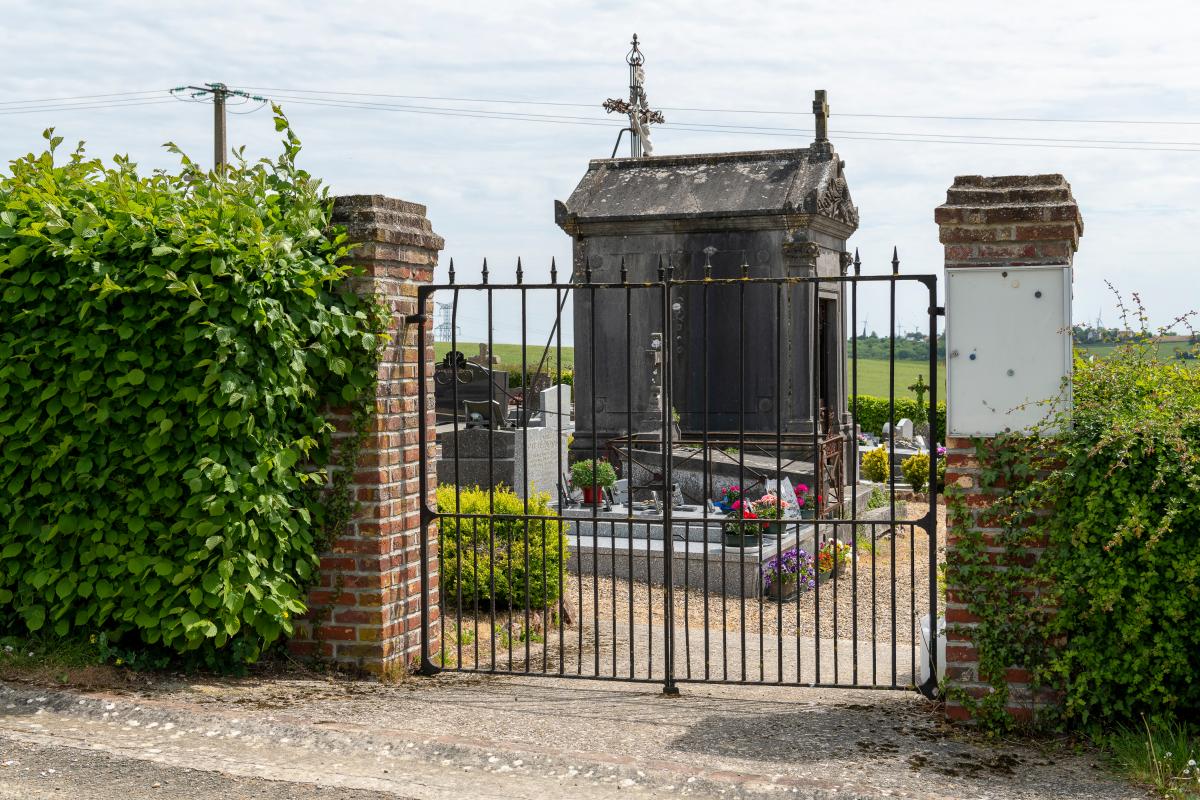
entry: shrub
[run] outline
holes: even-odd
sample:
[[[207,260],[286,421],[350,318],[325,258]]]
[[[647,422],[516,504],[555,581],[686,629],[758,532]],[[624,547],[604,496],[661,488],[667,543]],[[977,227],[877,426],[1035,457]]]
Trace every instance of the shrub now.
[[[582,459],[573,463],[570,468],[572,482],[575,487],[580,488],[594,486],[607,487],[611,486],[616,482],[617,478],[614,468],[608,461],[600,459]]]
[[[1041,491],[1042,500],[1055,504],[1045,526],[1050,545],[1041,564],[1061,610],[1053,618],[1052,633],[1065,636],[1065,644],[1054,653],[1049,667],[1065,688],[1067,714],[1080,719],[1136,719],[1138,714],[1172,713],[1182,718],[1200,711],[1200,594],[1200,428],[1200,371],[1183,366],[1187,361],[1160,360],[1155,342],[1122,345],[1108,359],[1075,360],[1073,425],[1059,437],[1057,455],[1066,462]]]
[[[277,109],[277,127],[286,137],[280,158],[249,165],[239,158],[219,177],[205,173],[181,153],[182,171],[141,174],[127,158],[116,157],[111,167],[86,157],[82,145],[66,159],[55,156],[62,139],[47,130],[48,151],[10,162],[11,175],[0,179],[0,426],[0,630],[103,635],[123,648],[142,647],[213,662],[256,658],[263,646],[292,631],[292,618],[305,612],[304,588],[315,572],[323,508],[318,490],[324,484],[332,431],[321,412],[330,401],[361,407],[374,382],[376,355],[385,320],[341,285],[353,268],[337,264],[346,251],[343,235],[329,232],[331,203],[322,184],[295,166],[299,141]]]
[[[901,464],[901,470],[905,480],[911,485],[914,492],[919,493],[924,492],[928,483],[930,460],[928,453],[917,453],[903,460]]]
[[[888,481],[890,475],[891,461],[889,453],[885,445],[880,446],[864,454],[862,458],[861,471],[862,476],[871,482],[882,483]]]
[[[865,395],[857,395],[857,415],[858,423],[862,431],[878,436],[882,435],[883,426],[889,421],[889,399]],[[915,398],[904,396],[895,398],[895,422],[907,417],[917,424],[928,422],[927,411],[923,414],[919,414]],[[946,408],[944,401],[939,401],[936,410],[936,429],[933,438],[936,442],[945,442]],[[856,399],[851,397],[851,403]]]
[[[549,607],[558,601],[565,574],[566,543],[561,519],[549,505],[549,495],[544,493],[531,494],[527,503],[512,490],[500,486],[493,492],[477,487],[459,489],[451,484],[443,484],[437,488],[437,508],[441,515],[440,534],[442,595],[447,601],[462,607],[491,605],[537,609]]]
[[[1200,371],[1185,367],[1186,360],[1160,360],[1154,338],[1119,345],[1106,359],[1075,359],[1072,382],[1074,403],[1069,417],[1052,415],[1055,432],[977,441],[981,487],[1003,489],[1002,500],[988,515],[987,526],[1004,528],[986,535],[962,521],[971,519],[960,499],[951,498],[957,545],[949,558],[950,581],[980,621],[973,632],[982,672],[1002,677],[1006,666],[1018,664],[1030,669],[1038,681],[1062,693],[1065,722],[1130,724],[1142,715],[1194,719],[1200,711],[1200,584],[1200,395]],[[1001,678],[993,678],[994,696],[1000,709],[1007,691]],[[1045,546],[1040,559],[1029,564],[1029,548]],[[1022,589],[1032,584],[1046,588],[1034,598]]]

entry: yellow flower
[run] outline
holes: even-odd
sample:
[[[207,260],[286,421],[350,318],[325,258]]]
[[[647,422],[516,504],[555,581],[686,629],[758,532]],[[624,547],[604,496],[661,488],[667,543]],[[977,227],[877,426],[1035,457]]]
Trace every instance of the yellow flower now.
[[[115,661],[115,665],[120,666],[124,663],[123,659],[118,657]]]

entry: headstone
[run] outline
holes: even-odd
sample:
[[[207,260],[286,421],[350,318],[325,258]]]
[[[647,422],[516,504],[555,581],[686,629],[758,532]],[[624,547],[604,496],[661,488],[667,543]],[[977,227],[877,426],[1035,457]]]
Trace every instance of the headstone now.
[[[465,421],[462,415],[462,403],[492,400],[505,407],[508,372],[493,370],[491,374],[491,388],[489,392],[489,370],[462,358],[460,353],[452,353],[447,355],[435,369],[434,378],[435,410],[445,418],[458,413],[460,423]]]
[[[903,418],[897,423],[897,435],[902,438],[908,440],[912,440],[914,433],[914,425],[911,419]]]
[[[629,499],[628,486],[628,479],[619,479],[612,486],[615,502],[622,505],[627,504]]]
[[[498,358],[491,355],[489,346],[485,343],[478,343],[478,354],[468,359],[468,361],[485,367],[499,363]]]
[[[544,389],[540,392],[540,403],[541,415],[546,426],[566,429],[571,427],[570,423],[569,414],[564,415],[562,409],[569,408],[571,388],[570,386],[556,384]]]
[[[463,402],[463,416],[467,428],[474,428],[479,427],[497,430],[505,427],[505,419],[500,402],[484,400],[478,401],[468,400]]]

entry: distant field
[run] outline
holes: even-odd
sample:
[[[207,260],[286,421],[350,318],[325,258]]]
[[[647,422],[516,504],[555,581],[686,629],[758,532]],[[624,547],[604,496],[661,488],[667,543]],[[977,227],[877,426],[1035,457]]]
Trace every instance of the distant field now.
[[[494,343],[491,349],[493,356],[499,359],[498,367],[519,372],[522,364],[521,344],[506,344]],[[528,345],[526,351],[526,365],[530,371],[535,369],[542,358],[545,347],[544,343]],[[562,348],[562,369],[574,369],[574,348],[564,344]],[[476,356],[479,351],[479,344],[470,342],[457,342],[458,350],[468,358]],[[544,370],[557,370],[557,349],[552,345],[546,355]],[[434,342],[435,354],[439,361],[450,349],[450,342]]]
[[[889,378],[888,361],[881,359],[860,359],[858,370],[858,394],[886,397],[888,393]],[[907,387],[914,384],[919,374],[924,376],[925,382],[929,383],[929,369],[926,361],[896,360],[895,365],[895,382],[897,396],[914,396]],[[521,346],[516,344],[495,344],[492,351],[500,360],[500,365],[508,369],[519,370],[521,362]],[[1101,358],[1109,356],[1118,345],[1110,344],[1092,344],[1078,348]],[[541,357],[543,345],[530,345],[527,352],[528,367],[533,370]],[[1165,358],[1173,357],[1174,350],[1188,350],[1188,345],[1181,343],[1165,343],[1160,346],[1160,354]],[[943,361],[938,367],[938,397],[944,400],[946,396],[945,365]],[[564,345],[562,349],[562,364],[564,369],[572,369],[574,364],[574,348]],[[459,342],[459,350],[469,357],[478,354],[478,343]],[[440,360],[449,349],[449,343],[439,342],[435,344],[435,353]],[[552,348],[547,358],[546,367],[554,368],[555,354]],[[1200,360],[1186,362],[1200,367]]]
[[[859,359],[858,365],[857,384],[858,394],[884,397],[888,397],[889,381],[889,365],[886,359]],[[931,383],[928,362],[911,360],[896,360],[895,365],[895,388],[897,397],[916,397],[907,387],[916,383],[918,375],[923,376],[926,384]],[[938,398],[943,401],[946,396],[945,363],[938,363]],[[854,361],[850,360],[848,364],[847,389],[853,392],[852,372]]]

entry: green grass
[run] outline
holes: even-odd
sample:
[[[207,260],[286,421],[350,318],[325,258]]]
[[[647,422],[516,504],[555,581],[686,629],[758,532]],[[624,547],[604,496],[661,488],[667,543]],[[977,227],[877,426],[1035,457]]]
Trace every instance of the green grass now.
[[[1200,772],[1195,765],[1200,759],[1200,737],[1177,722],[1146,722],[1140,727],[1124,728],[1101,738],[1099,742],[1108,753],[1116,769],[1131,779],[1152,786],[1163,796],[1169,798],[1200,798]]]
[[[522,364],[522,349],[520,344],[510,344],[494,343],[491,349],[492,353],[499,361],[497,368],[519,372]],[[530,371],[536,368],[543,356],[545,342],[528,344],[526,348],[526,365]],[[544,371],[557,371],[557,348],[552,344],[545,356]],[[573,369],[574,361],[574,348],[564,344],[562,348],[562,370]],[[479,344],[474,342],[459,342],[456,347],[468,358],[476,356],[479,351]],[[450,350],[450,342],[435,342],[434,347],[436,359],[442,359]]]
[[[859,359],[858,376],[858,394],[880,397],[888,397],[889,367],[886,359]],[[897,360],[895,364],[896,396],[915,396],[907,387],[915,383],[918,375],[924,376],[925,382],[929,383],[929,370],[927,361]],[[492,353],[501,360],[497,366],[506,369],[519,371],[521,363],[521,346],[517,344],[498,344],[493,344]],[[1108,357],[1118,345],[1110,344],[1094,344],[1079,347],[1084,351],[1102,358]],[[542,355],[544,344],[530,344],[527,349],[527,366],[532,369],[536,367]],[[1173,358],[1174,350],[1188,350],[1188,345],[1181,343],[1165,343],[1159,346],[1162,358]],[[562,369],[572,369],[574,365],[574,347],[564,345],[562,349]],[[938,365],[938,397],[944,400],[946,396],[945,361]],[[478,343],[460,341],[457,348],[469,358],[478,353]],[[436,342],[435,349],[436,358],[441,359],[450,349],[449,342]],[[547,357],[545,368],[554,369],[556,364],[555,351],[552,346]],[[1200,367],[1200,359],[1184,363]],[[848,390],[851,389],[848,372]]]
[[[887,360],[879,359],[859,359],[858,363],[857,386],[858,394],[885,398],[889,396],[889,364]],[[922,375],[926,384],[930,382],[929,366],[926,361],[896,360],[895,365],[895,388],[897,397],[916,397],[907,387],[916,383],[918,375]],[[943,401],[946,397],[945,366],[943,361],[938,368],[938,398]],[[847,372],[847,390],[853,392],[854,387],[851,381],[852,372]],[[854,361],[848,360],[848,370],[853,369]]]

